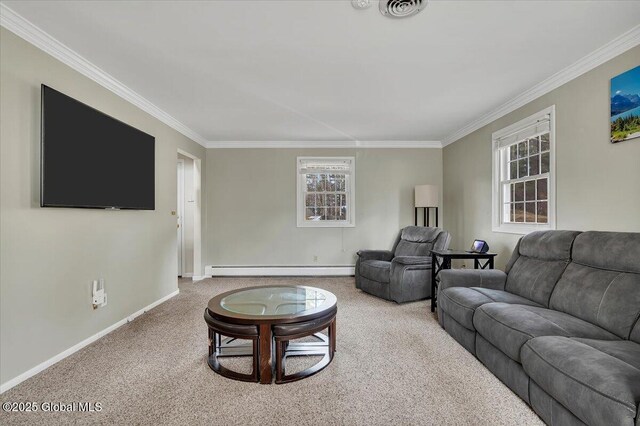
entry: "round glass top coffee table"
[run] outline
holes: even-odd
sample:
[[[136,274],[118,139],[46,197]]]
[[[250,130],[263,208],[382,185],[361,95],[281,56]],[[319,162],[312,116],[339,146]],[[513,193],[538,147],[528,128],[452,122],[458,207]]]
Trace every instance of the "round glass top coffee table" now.
[[[209,366],[217,372],[231,378],[272,383],[274,369],[276,374],[276,384],[301,379],[319,371],[331,362],[335,348],[335,337],[337,306],[337,300],[334,294],[322,289],[304,286],[263,286],[235,290],[223,293],[212,298],[205,311],[205,319],[209,327]],[[244,376],[221,367],[217,359],[224,356],[253,356],[255,374]],[[284,361],[288,356],[323,355],[323,360],[315,366],[301,372],[288,376],[284,373]],[[289,341],[306,336],[314,336],[318,342],[293,343]],[[237,344],[236,339],[252,340],[252,350],[246,345],[242,348]],[[328,329],[328,337],[319,331]]]

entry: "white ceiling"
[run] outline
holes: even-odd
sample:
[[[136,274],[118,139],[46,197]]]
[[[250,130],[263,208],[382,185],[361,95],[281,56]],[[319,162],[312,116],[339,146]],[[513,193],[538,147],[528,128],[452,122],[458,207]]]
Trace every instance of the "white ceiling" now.
[[[375,6],[365,10],[355,10],[348,0],[248,1],[229,0],[204,2],[178,1],[2,1],[10,8],[112,76],[209,141],[426,141],[443,139],[636,26],[640,21],[640,1],[431,1],[421,14],[400,20],[383,17]]]

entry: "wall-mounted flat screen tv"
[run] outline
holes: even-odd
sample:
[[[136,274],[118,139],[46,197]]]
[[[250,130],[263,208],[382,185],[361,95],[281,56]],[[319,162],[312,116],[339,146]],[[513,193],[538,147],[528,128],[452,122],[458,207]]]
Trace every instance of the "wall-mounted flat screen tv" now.
[[[41,124],[41,207],[62,207],[155,210],[155,138],[43,84],[41,90],[42,101]]]

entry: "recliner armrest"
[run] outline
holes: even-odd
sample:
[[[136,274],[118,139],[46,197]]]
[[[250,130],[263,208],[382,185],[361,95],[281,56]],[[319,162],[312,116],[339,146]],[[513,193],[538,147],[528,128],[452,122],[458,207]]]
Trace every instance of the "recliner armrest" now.
[[[418,265],[430,267],[431,265],[431,257],[427,256],[399,256],[393,258],[392,261],[393,264],[410,265]]]
[[[507,278],[507,274],[501,270],[491,269],[484,270],[478,269],[447,269],[439,272],[438,277],[440,281],[438,287],[438,292],[450,287],[480,287],[499,290],[504,290]]]
[[[357,254],[361,260],[375,260],[390,261],[393,257],[393,253],[388,250],[361,250],[357,252]]]

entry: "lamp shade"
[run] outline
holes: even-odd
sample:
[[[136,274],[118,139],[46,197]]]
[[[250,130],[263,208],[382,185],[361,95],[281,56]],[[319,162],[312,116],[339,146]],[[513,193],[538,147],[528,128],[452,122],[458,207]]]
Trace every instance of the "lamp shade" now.
[[[439,191],[437,185],[419,185],[415,187],[415,207],[438,207],[439,201]]]

